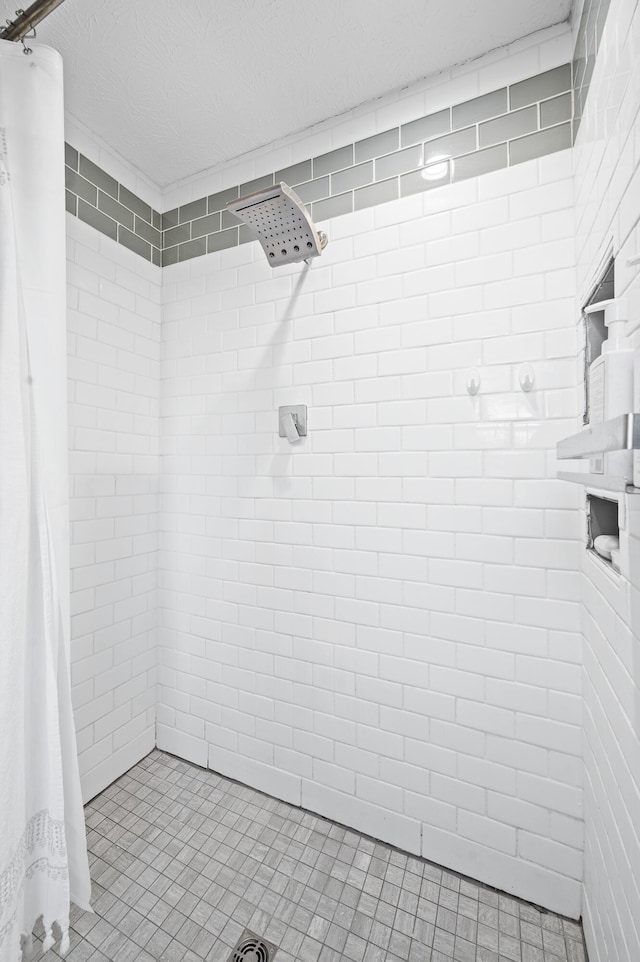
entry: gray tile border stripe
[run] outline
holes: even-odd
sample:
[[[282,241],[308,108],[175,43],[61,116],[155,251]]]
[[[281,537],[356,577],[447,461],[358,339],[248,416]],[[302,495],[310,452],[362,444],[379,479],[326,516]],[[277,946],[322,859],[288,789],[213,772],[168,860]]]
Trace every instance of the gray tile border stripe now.
[[[331,191],[330,186],[330,177],[327,175],[305,183],[299,184],[295,189],[301,200],[306,204],[330,196]],[[345,170],[350,171],[355,168],[350,167]]]
[[[540,103],[540,125],[542,129],[562,122],[571,120],[572,100],[572,94],[569,92]]]
[[[312,179],[312,164],[310,159],[275,172],[274,181],[276,183],[283,181],[292,187]]]
[[[398,176],[391,179],[379,182],[356,190],[354,194],[354,210],[358,210],[373,206],[393,200],[398,199],[399,195],[399,187]]]
[[[355,156],[355,164],[397,151],[399,147],[399,128],[394,128],[355,143],[354,148]]]
[[[453,183],[506,167],[508,164],[507,143],[502,143],[456,158],[453,162]]]
[[[571,65],[567,64],[542,73],[513,85],[509,89],[510,93],[509,104],[511,110],[535,103],[571,89]]]
[[[504,142],[538,130],[538,113],[537,104],[510,113],[498,118],[479,124],[479,147],[481,148]]]
[[[570,147],[572,143],[571,134],[571,123],[567,123],[547,128],[538,132],[514,140],[509,143],[510,163],[512,165],[552,153]]]
[[[98,166],[81,154],[79,156],[79,173],[86,179],[116,199],[118,198],[118,182]]]
[[[346,146],[312,159],[314,178],[326,174],[352,166],[354,162],[354,149],[352,143]]]
[[[239,195],[239,186],[235,186],[208,196],[208,212],[210,213],[226,209],[226,205],[229,201],[237,199]]]
[[[401,129],[401,146],[404,147],[448,133],[451,129],[451,109],[447,108],[403,125]]]
[[[390,177],[408,172],[422,166],[423,150],[421,145],[415,145],[375,159],[375,180],[380,181],[385,180]]]
[[[160,214],[71,146],[65,145],[67,210],[155,264],[167,265],[252,241],[253,233],[226,209],[227,202],[282,180],[293,187],[310,210],[314,220],[321,221],[492,171],[568,147],[572,142],[572,100],[572,64],[567,64],[428,115],[235,186],[199,198]],[[581,71],[582,92],[587,88],[590,68],[586,61]],[[602,30],[602,16],[596,18],[586,19],[592,30]],[[587,5],[608,5],[609,0],[587,0]],[[579,39],[574,58],[574,74],[579,60]],[[439,161],[446,165],[436,177],[441,168],[432,166]]]
[[[162,261],[162,215],[101,168],[65,142],[65,158],[66,210],[94,228],[149,261],[159,266]]]
[[[82,199],[78,197],[78,218],[114,240],[118,240],[118,223]]]
[[[573,134],[574,142],[580,125],[590,85],[591,78],[610,6],[610,0],[585,0],[578,29],[572,64],[573,70]]]
[[[506,113],[508,109],[507,87],[505,87],[452,107],[452,129],[458,129]]]
[[[207,214],[207,198],[203,197],[179,208],[178,223],[181,224],[197,219]]]
[[[115,200],[109,195],[100,190],[98,193],[98,208],[118,222],[132,231],[134,227],[134,220],[135,216],[132,212]]]
[[[336,194],[372,183],[374,179],[373,174],[373,160],[369,160],[365,162],[335,173],[331,174],[331,193]]]

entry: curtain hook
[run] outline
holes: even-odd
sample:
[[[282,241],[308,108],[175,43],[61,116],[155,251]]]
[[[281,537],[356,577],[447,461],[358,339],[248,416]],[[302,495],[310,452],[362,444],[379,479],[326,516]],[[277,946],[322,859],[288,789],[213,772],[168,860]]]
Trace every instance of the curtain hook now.
[[[30,33],[20,38],[23,48],[23,53],[26,55],[31,55],[33,51],[25,42],[25,40],[36,40],[36,29],[34,25],[31,30]],[[21,8],[15,11],[16,18],[24,14],[24,10]],[[7,19],[7,25],[11,26],[13,22]]]

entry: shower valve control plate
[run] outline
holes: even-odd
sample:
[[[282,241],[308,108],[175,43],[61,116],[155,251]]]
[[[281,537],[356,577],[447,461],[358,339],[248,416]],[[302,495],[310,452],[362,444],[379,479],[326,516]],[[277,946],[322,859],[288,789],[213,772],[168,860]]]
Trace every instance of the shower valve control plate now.
[[[282,425],[282,418],[290,414],[294,421],[299,437],[307,437],[307,405],[288,405],[279,407],[279,437],[286,437],[285,431]]]

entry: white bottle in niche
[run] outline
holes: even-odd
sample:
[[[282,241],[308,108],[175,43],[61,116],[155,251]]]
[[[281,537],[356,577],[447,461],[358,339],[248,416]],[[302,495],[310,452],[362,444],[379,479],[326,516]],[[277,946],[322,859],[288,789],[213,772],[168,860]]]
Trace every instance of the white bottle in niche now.
[[[634,365],[633,412],[640,412],[640,349],[634,350]],[[640,488],[640,450],[636,450],[632,452],[633,458],[633,485]]]
[[[602,359],[604,409],[604,421],[633,411],[634,369],[634,351],[625,335],[625,320],[622,315],[620,302],[613,300],[605,309],[605,324],[608,329],[608,337],[602,345]],[[633,483],[633,456],[631,451],[624,450],[605,453],[605,474],[624,478],[629,484]]]
[[[602,354],[592,362],[589,368],[589,424],[594,425],[603,423],[605,419],[605,362],[604,355]],[[601,455],[590,459],[590,473],[602,474],[604,470],[604,457]]]

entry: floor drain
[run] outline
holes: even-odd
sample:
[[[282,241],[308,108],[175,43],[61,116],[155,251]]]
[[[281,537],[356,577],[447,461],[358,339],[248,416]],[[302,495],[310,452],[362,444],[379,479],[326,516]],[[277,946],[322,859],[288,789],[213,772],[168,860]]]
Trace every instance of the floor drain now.
[[[276,946],[246,929],[233,950],[228,962],[271,962],[277,950]]]

